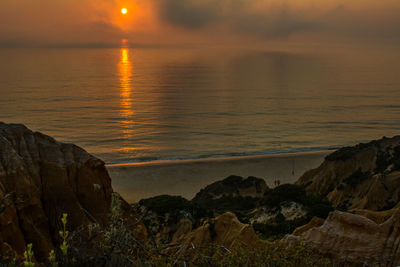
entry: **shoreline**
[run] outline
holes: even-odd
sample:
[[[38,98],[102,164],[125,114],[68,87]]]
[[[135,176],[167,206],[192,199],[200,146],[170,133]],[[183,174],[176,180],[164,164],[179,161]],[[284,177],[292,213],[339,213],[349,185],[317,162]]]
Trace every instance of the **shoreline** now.
[[[312,150],[300,151],[275,152],[252,155],[231,155],[217,156],[205,157],[193,158],[171,159],[163,159],[143,161],[132,162],[116,163],[106,163],[106,167],[112,167],[135,166],[150,166],[168,164],[185,164],[189,163],[221,161],[229,161],[251,159],[274,158],[276,157],[293,156],[312,154],[320,154],[332,153],[341,148],[333,148],[331,149]]]
[[[245,156],[219,157],[181,160],[166,160],[117,164],[110,164],[106,166],[112,179],[112,185],[115,191],[121,194],[121,196],[131,203],[137,202],[141,199],[163,194],[174,195],[179,195],[188,199],[193,198],[197,192],[206,186],[216,181],[221,180],[231,175],[237,175],[245,177],[252,176],[264,179],[269,186],[273,186],[273,181],[278,178],[282,183],[292,183],[298,179],[304,172],[317,167],[322,163],[326,155],[334,152],[336,150],[323,150],[319,151],[294,152]]]

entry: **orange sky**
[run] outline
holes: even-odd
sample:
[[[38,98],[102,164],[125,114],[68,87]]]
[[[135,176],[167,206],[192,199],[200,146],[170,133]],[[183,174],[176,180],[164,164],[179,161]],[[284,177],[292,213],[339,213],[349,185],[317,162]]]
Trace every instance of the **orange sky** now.
[[[126,38],[134,45],[154,45],[173,44],[177,45],[234,42],[240,44],[278,40],[290,42],[305,41],[340,42],[353,41],[390,43],[400,41],[400,0],[384,0],[380,1],[364,0],[341,1],[335,0],[208,0],[63,0],[0,0],[0,46],[63,45],[113,46],[119,44],[122,38]],[[122,15],[120,11],[122,7],[128,8],[128,14]]]

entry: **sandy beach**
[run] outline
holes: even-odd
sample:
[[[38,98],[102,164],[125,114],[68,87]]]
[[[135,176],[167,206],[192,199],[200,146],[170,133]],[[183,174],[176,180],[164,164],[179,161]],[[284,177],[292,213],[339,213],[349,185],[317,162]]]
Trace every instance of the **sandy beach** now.
[[[179,195],[189,199],[193,198],[198,191],[211,183],[233,174],[245,177],[254,176],[265,179],[269,186],[274,186],[274,179],[279,179],[283,183],[292,183],[306,171],[320,165],[326,155],[334,151],[330,150],[328,151],[290,153],[273,154],[258,156],[235,157],[171,161],[165,161],[141,163],[107,165],[108,170],[112,179],[112,183],[114,190],[122,195],[127,201],[132,203],[144,198],[150,197],[162,194]]]

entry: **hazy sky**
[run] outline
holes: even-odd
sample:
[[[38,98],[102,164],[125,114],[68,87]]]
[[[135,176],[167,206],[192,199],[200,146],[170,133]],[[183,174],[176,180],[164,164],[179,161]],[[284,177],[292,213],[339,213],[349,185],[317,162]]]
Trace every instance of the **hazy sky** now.
[[[396,43],[400,41],[400,0],[394,0],[267,0],[0,0],[0,46],[76,45],[105,46],[119,44],[122,38],[127,38],[131,44],[143,45],[184,44],[219,44],[228,43],[242,44],[278,41],[293,42],[311,42],[342,43],[346,42],[379,43]],[[120,10],[123,6],[128,9],[128,15],[121,15]]]

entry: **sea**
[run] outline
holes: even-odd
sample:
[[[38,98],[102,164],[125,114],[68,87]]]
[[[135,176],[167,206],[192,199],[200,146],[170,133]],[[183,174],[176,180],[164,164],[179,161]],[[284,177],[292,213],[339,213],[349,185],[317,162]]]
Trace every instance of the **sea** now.
[[[108,164],[171,160],[254,155],[331,149],[400,134],[400,49],[387,45],[348,45],[339,46],[302,45],[289,47],[244,47],[238,48],[216,47],[122,47],[100,48],[59,47],[43,48],[0,48],[0,121],[11,123],[22,123],[33,130],[45,133],[63,142],[74,143],[102,159]]]

